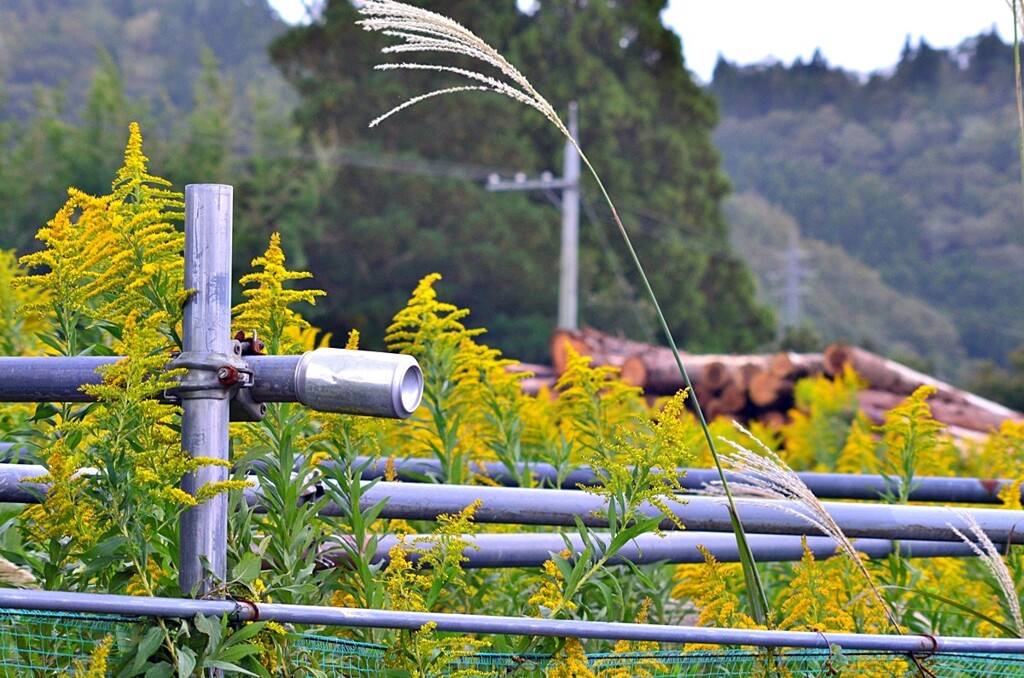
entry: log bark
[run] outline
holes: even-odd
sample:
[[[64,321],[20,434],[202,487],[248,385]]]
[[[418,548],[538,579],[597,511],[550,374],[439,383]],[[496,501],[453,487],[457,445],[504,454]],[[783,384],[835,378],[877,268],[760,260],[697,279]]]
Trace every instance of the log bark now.
[[[1000,416],[986,409],[977,407],[967,403],[946,401],[935,397],[927,400],[935,420],[955,429],[962,429],[987,434],[997,430],[1007,417]],[[905,395],[877,389],[864,389],[858,393],[857,399],[862,411],[876,424],[883,423],[885,413],[896,407],[906,399]]]
[[[768,371],[779,378],[795,380],[813,375],[820,374],[824,371],[824,362],[823,355],[819,353],[812,353],[802,354],[782,351],[771,356],[769,363]]]
[[[760,408],[768,408],[786,411],[794,404],[793,389],[795,381],[790,379],[777,376],[769,371],[762,371],[755,374],[752,378],[748,388],[748,392],[751,403]]]
[[[766,369],[769,356],[699,355],[685,354],[680,357],[698,396],[715,396],[734,383],[745,389],[750,374]],[[684,388],[685,384],[670,350],[663,348],[653,348],[635,357],[643,366],[644,379],[642,385],[646,392],[659,395],[670,395]]]
[[[919,387],[929,385],[936,389],[936,394],[929,400],[933,405],[938,402],[958,405],[971,413],[972,418],[983,417],[988,422],[1001,422],[1008,419],[1018,421],[1024,418],[1020,413],[994,402],[960,389],[891,360],[886,359],[863,349],[842,344],[833,344],[826,348],[824,355],[824,370],[832,376],[840,374],[847,363],[865,380],[870,390],[886,392],[904,397],[911,394]],[[986,430],[986,426],[975,430]]]
[[[832,344],[822,354],[783,352],[755,355],[695,355],[683,353],[680,357],[693,385],[694,393],[709,419],[722,415],[742,419],[754,417],[774,423],[784,422],[788,410],[794,405],[793,386],[798,379],[819,374],[838,376],[849,364],[868,385],[859,397],[861,407],[872,420],[881,422],[885,414],[922,385],[935,386],[936,394],[928,400],[935,418],[960,435],[970,431],[982,433],[996,429],[1005,420],[1024,420],[1021,414],[865,350],[843,344]],[[619,367],[619,377],[626,383],[642,387],[648,399],[674,394],[686,386],[676,360],[669,348],[649,345],[585,328],[578,331],[557,331],[552,338],[552,369],[549,373],[536,366],[522,366],[536,374],[524,383],[524,390],[536,392],[546,386],[553,386],[558,375],[564,372],[567,360],[567,346],[591,358],[593,365]]]
[[[557,330],[552,337],[551,344],[552,368],[555,374],[559,376],[564,373],[567,363],[568,348],[570,347],[578,353],[582,355],[590,355],[590,349],[583,339],[581,333],[565,330]]]

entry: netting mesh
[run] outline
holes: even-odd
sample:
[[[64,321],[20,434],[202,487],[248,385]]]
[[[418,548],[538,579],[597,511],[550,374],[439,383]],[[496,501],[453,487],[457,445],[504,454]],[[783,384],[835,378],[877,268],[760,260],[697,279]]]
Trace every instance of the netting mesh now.
[[[771,653],[743,650],[718,650],[714,651],[663,651],[647,653],[593,654],[587,657],[588,669],[596,676],[614,678],[642,675],[664,677],[689,676],[916,676],[922,674],[908,657],[888,653],[815,650],[777,650]],[[108,637],[119,641],[112,644],[110,666],[116,665],[118,646],[123,647],[139,625],[151,625],[153,620],[101,615],[0,610],[0,676],[33,676],[66,675],[86,668],[96,647]],[[298,634],[288,645],[289,675],[302,675],[305,668],[331,675],[356,677],[390,675],[385,666],[386,647],[313,634]],[[1024,676],[1024,655],[944,654],[918,659],[933,675],[945,677]],[[454,661],[445,672],[484,676],[511,675],[530,677],[547,675],[557,662],[553,657],[480,652]]]

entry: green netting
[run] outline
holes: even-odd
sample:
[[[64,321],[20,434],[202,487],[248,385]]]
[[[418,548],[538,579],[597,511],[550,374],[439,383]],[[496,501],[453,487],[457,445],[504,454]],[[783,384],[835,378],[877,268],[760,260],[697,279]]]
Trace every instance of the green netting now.
[[[625,678],[639,675],[665,677],[702,676],[919,676],[922,672],[905,656],[876,652],[831,652],[824,650],[777,650],[770,654],[745,650],[704,650],[590,654],[587,659],[590,671],[601,678]],[[139,625],[151,625],[153,620],[101,615],[0,610],[0,676],[37,676],[66,675],[86,667],[94,648],[108,636],[119,641],[122,647]],[[299,634],[288,643],[289,675],[304,675],[303,669],[312,669],[330,676],[388,676],[384,663],[386,647],[319,635]],[[935,676],[950,677],[1015,676],[1024,678],[1024,655],[945,654],[920,659],[923,666]],[[544,655],[521,656],[481,652],[455,660],[445,668],[445,674],[460,671],[462,675],[546,677],[556,660]],[[118,642],[114,642],[110,666],[116,665]]]

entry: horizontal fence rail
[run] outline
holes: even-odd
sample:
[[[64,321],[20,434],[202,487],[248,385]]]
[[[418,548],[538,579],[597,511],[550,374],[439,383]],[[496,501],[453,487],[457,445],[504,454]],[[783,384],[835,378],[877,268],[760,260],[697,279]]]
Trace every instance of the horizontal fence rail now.
[[[380,518],[434,520],[441,514],[455,514],[479,499],[483,504],[475,511],[475,522],[572,527],[578,518],[589,527],[607,527],[600,515],[606,505],[601,497],[590,493],[547,489],[425,484],[379,481],[367,484],[360,499],[361,510],[367,510],[383,501]],[[944,507],[824,502],[823,506],[847,537],[869,539],[960,542],[950,525],[967,534],[971,532],[954,512]],[[820,535],[805,519],[793,512],[806,514],[806,507],[795,502],[736,498],[739,515],[749,534]],[[718,497],[693,496],[666,504],[689,530],[732,533],[732,527],[726,504]],[[1024,543],[1024,512],[972,507],[966,510],[995,544]],[[9,464],[0,466],[0,501],[23,503],[38,501],[43,486],[24,483],[23,479],[41,476],[45,471],[42,466]],[[322,511],[325,515],[346,516],[349,509],[329,502]],[[645,505],[641,511],[648,516],[663,515],[655,506]],[[247,492],[247,502],[259,505],[258,488]],[[667,519],[660,527],[674,531],[675,525]]]
[[[252,373],[252,383],[244,389],[255,403],[298,402],[320,411],[341,412],[371,416],[406,418],[418,407],[422,391],[422,374],[416,361],[410,356],[380,352],[322,348],[299,355],[245,355],[244,364]],[[116,363],[120,357],[79,356],[75,357],[46,356],[42,357],[0,357],[0,402],[89,402],[95,399],[82,391],[82,386],[102,384],[102,375],[96,372],[99,368]]]
[[[577,558],[585,551],[584,540],[577,534],[527,533],[521,534],[484,534],[463,535],[468,545],[462,552],[462,567],[468,569],[528,567],[539,567],[555,553],[568,549],[570,559]],[[629,563],[640,565],[663,563],[674,564],[704,563],[704,556],[698,547],[705,548],[718,562],[741,562],[734,535],[724,533],[694,532],[688,531],[641,535],[622,547],[608,563],[614,565]],[[885,558],[897,551],[907,558],[930,557],[973,557],[976,553],[965,543],[859,539],[854,544],[857,551],[873,559]],[[748,535],[748,544],[756,562],[787,562],[800,560],[804,554],[802,537],[783,535]],[[806,537],[807,546],[817,560],[837,555],[837,543],[829,537]],[[370,563],[388,563],[390,549],[400,541],[396,536],[388,535],[378,541]],[[321,554],[320,560],[334,566],[346,566],[351,562],[345,550],[334,547]],[[436,543],[431,535],[407,535],[403,542],[425,549]],[[593,540],[599,549],[607,548],[609,535],[593,534]],[[419,560],[416,552],[407,556],[411,561]]]
[[[1013,480],[922,476],[915,478],[908,500],[918,502],[979,504],[1002,504],[999,494]],[[795,473],[817,498],[847,500],[877,500],[889,493],[897,495],[901,484],[898,479],[869,474],[854,474],[800,472]],[[603,483],[601,474],[588,467],[581,467],[571,471],[559,482],[557,470],[551,464],[516,465],[521,474],[530,473],[539,486],[578,490],[580,486],[597,486]],[[442,466],[437,459],[397,458],[392,461],[399,481],[410,482],[445,480]],[[289,391],[286,366],[261,371],[267,378],[254,399],[258,402],[275,402],[278,398],[285,400]],[[712,469],[688,468],[679,470],[677,477],[685,490],[702,491],[719,483],[718,471]],[[504,487],[518,487],[517,479],[504,464],[497,462],[473,463],[469,469]],[[361,469],[364,480],[384,478],[385,460],[374,460],[368,457],[357,457],[351,464]],[[0,460],[17,458],[19,446],[13,443],[0,443]],[[10,472],[0,463],[0,484],[4,483],[2,475]],[[742,481],[736,475],[726,472],[727,480]],[[322,462],[325,468],[332,466],[334,462]]]
[[[1007,479],[989,479],[922,476],[914,478],[909,497],[909,501],[980,504],[1001,504],[1000,491],[1014,481]],[[897,497],[902,484],[898,478],[888,478],[878,475],[811,472],[795,473],[817,497],[831,499],[876,500],[889,493]],[[552,465],[544,463],[528,464],[515,464],[516,472],[521,476],[528,474],[541,486],[576,489],[580,486],[593,486],[603,484],[602,475],[590,467],[584,466],[571,470],[560,481],[558,470]],[[444,481],[444,472],[441,463],[435,459],[411,458],[397,458],[392,461],[399,480],[416,482],[425,479]],[[684,489],[698,491],[721,482],[716,469],[687,468],[677,470],[677,478]],[[517,476],[502,462],[478,462],[470,465],[470,470],[481,475],[498,484],[509,487],[518,486]],[[363,477],[367,479],[384,477],[385,460],[375,463],[370,457],[358,457],[352,464],[364,467]],[[726,472],[727,481],[744,482],[735,474]],[[334,462],[323,462],[328,466]]]
[[[421,519],[433,520],[440,514],[454,514],[479,499],[482,503],[473,516],[476,522],[562,526],[574,526],[577,518],[590,527],[607,527],[602,515],[605,503],[601,497],[589,493],[558,490],[400,483],[381,481],[366,489],[359,500],[364,511],[381,502],[386,502],[379,516],[383,518]],[[824,502],[823,506],[846,536],[853,538],[900,539],[931,541],[961,541],[949,524],[966,533],[970,531],[953,511],[943,507]],[[819,534],[799,513],[806,513],[806,507],[795,502],[736,498],[738,514],[748,534]],[[682,502],[667,502],[667,507],[688,529],[713,532],[732,532],[732,525],[724,498],[693,496]],[[1024,512],[982,508],[965,509],[995,544],[1024,543]],[[327,514],[344,515],[348,509],[330,504],[324,510]],[[657,507],[644,505],[641,513],[651,517],[663,515]],[[666,519],[660,526],[666,530],[676,529],[672,521]]]
[[[472,546],[465,549],[466,567],[470,568],[539,566],[554,553],[567,548],[578,554],[584,548],[578,535],[533,534],[481,534],[469,537]],[[619,563],[627,561],[637,564],[661,562],[680,563],[695,563],[704,560],[696,546],[702,545],[721,562],[738,562],[739,558],[734,537],[726,531],[698,532],[693,525],[691,530],[680,533],[667,532],[662,535],[643,535],[629,543],[614,562]],[[0,501],[16,503],[35,503],[46,490],[45,484],[25,482],[46,475],[45,467],[37,465],[0,464]],[[800,537],[793,535],[768,535],[750,534],[751,547],[757,560],[777,562],[799,560],[803,553]],[[905,557],[969,557],[974,555],[967,545],[955,540],[934,542],[903,539],[897,547]],[[893,539],[859,539],[855,544],[856,549],[872,558],[885,558],[893,552]],[[835,541],[827,537],[808,537],[808,546],[817,558],[829,557],[836,552]],[[373,562],[386,562],[389,549],[397,541],[395,537],[384,537],[378,544]],[[324,557],[339,564],[345,561],[343,553],[335,552]],[[568,493],[578,498],[591,499],[589,495],[581,493]],[[249,500],[258,504],[258,493],[250,493]],[[594,538],[601,544],[607,537],[597,533]],[[805,533],[808,527],[805,522],[802,526]],[[331,514],[339,511],[334,506]],[[432,517],[428,511],[424,517]]]
[[[463,633],[642,641],[682,644],[740,645],[779,648],[828,648],[834,644],[846,649],[929,655],[947,653],[1024,654],[1024,639],[941,636],[801,632],[570,620],[446,613],[408,612],[368,609],[260,603],[248,601],[180,599],[29,590],[0,589],[0,608],[163,618],[190,618],[196,615],[223,617],[239,622],[263,620],[294,624],[419,630],[427,623],[435,623],[437,631]]]

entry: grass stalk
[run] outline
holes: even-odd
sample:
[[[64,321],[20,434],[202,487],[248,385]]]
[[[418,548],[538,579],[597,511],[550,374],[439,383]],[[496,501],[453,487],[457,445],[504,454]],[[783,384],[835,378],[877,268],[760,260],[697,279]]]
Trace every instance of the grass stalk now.
[[[597,172],[553,107],[512,64],[495,49],[460,24],[442,15],[392,0],[370,0],[360,10],[364,18],[358,22],[365,29],[400,39],[401,43],[383,48],[382,53],[447,53],[471,57],[498,70],[505,79],[500,79],[465,69],[433,64],[411,63],[391,63],[378,66],[380,70],[430,70],[450,73],[468,79],[468,86],[445,88],[417,96],[397,106],[370,122],[372,127],[399,111],[423,100],[438,95],[470,90],[497,92],[534,108],[543,114],[570,142],[595,180],[611,213],[646,293],[655,310],[659,324],[693,402],[694,408],[726,495],[733,529],[737,541],[753,617],[761,625],[770,626],[767,597],[746,538],[714,441],[662,309],[616,208]]]

